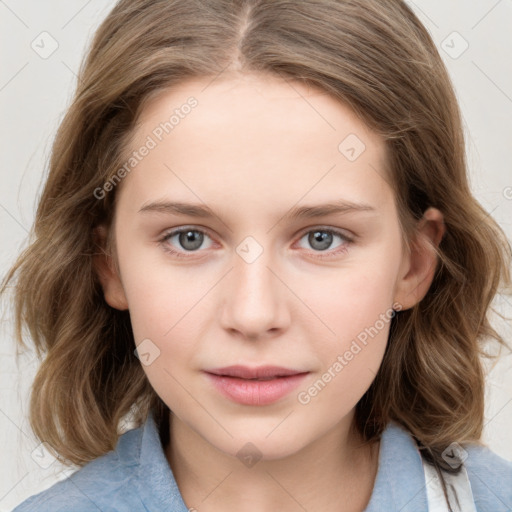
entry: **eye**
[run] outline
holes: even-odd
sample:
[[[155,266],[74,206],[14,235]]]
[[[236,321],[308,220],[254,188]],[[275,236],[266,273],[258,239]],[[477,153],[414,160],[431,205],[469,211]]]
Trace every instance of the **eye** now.
[[[314,255],[321,258],[333,256],[347,251],[349,246],[353,241],[353,239],[341,232],[336,230],[320,227],[304,233],[300,240],[306,239],[307,243],[314,249],[314,252],[327,252],[327,254]],[[331,248],[336,237],[342,241],[333,248],[338,250],[326,251]]]
[[[191,258],[187,253],[199,253],[201,248],[206,249],[211,248],[213,244],[211,243],[205,247],[203,245],[206,239],[212,240],[206,231],[191,227],[183,227],[171,231],[164,235],[159,241],[165,251],[178,258]],[[320,227],[308,231],[303,234],[299,241],[306,239],[308,243],[315,253],[315,258],[325,258],[334,256],[348,251],[348,247],[354,240],[342,232],[335,229]],[[334,250],[328,250],[333,248],[333,243],[337,237],[341,242],[334,246]],[[327,254],[317,254],[323,252]]]
[[[210,238],[206,232],[195,228],[186,228],[177,229],[168,233],[161,239],[158,241],[163,245],[164,250],[178,257],[189,257],[185,254],[188,253],[198,252],[206,238],[204,237]],[[174,244],[172,244],[173,238],[174,240]],[[208,245],[207,249],[212,245]]]

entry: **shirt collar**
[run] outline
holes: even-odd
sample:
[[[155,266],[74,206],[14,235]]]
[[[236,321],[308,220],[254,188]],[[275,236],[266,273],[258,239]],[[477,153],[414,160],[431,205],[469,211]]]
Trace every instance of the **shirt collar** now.
[[[383,510],[397,510],[401,512],[419,512],[428,510],[425,479],[421,455],[413,438],[405,429],[395,422],[390,422],[382,434],[379,453],[378,471],[371,498],[364,512],[379,512]]]
[[[143,427],[140,442],[139,458],[140,462],[137,480],[139,486],[139,494],[143,503],[148,510],[171,510],[175,512],[188,512],[189,510],[184,503],[173,474],[165,455],[152,409]]]

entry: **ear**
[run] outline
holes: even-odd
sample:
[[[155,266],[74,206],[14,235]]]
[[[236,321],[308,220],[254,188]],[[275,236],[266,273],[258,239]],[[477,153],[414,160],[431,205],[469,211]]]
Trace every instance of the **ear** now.
[[[438,263],[438,258],[434,247],[438,247],[445,232],[445,226],[442,213],[438,209],[430,207],[425,211],[422,219],[418,222],[416,234],[411,242],[411,251],[404,257],[395,291],[395,302],[401,304],[401,310],[409,309],[421,301],[427,293],[432,283]]]
[[[96,244],[97,250],[93,257],[93,264],[103,289],[105,301],[112,307],[119,310],[128,310],[128,304],[120,277],[115,267],[112,256],[106,252],[107,229],[103,224],[93,229],[93,238]]]

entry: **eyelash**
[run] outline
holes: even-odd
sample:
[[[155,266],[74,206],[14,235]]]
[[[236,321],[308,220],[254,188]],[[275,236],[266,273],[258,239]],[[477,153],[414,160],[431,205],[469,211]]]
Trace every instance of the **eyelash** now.
[[[307,230],[300,235],[299,240],[309,233],[318,231],[339,236],[345,243],[333,251],[326,250],[327,255],[321,253],[324,251],[314,251],[320,253],[313,257],[321,259],[328,258],[347,252],[348,250],[347,246],[351,245],[355,240],[342,232],[335,229],[320,226]],[[205,230],[200,229],[193,227],[185,227],[173,230],[167,233],[159,240],[159,244],[163,247],[164,251],[178,258],[188,259],[192,258],[185,253],[187,252],[177,251],[171,248],[165,243],[173,237],[181,233],[191,231],[200,233],[211,238]],[[199,252],[197,251],[187,251],[190,253]]]

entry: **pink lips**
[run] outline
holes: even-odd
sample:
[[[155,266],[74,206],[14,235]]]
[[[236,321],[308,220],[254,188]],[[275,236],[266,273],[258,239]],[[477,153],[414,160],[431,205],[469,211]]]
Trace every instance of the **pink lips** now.
[[[216,388],[226,397],[238,403],[246,405],[266,405],[277,401],[286,395],[299,385],[303,378],[309,373],[275,366],[265,366],[253,368],[238,365],[228,367],[205,370],[206,375]]]

